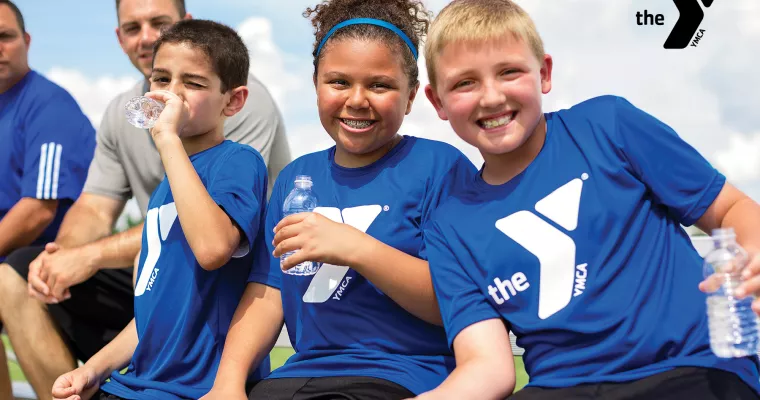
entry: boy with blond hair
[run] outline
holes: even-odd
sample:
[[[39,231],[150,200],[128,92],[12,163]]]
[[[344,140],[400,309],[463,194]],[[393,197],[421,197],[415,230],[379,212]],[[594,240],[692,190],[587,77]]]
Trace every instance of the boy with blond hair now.
[[[732,185],[672,129],[620,97],[604,96],[587,100],[565,110],[543,113],[541,97],[550,91],[553,64],[530,17],[511,0],[452,1],[431,25],[425,52],[431,84],[424,89],[441,119],[448,120],[459,137],[480,150],[485,162],[479,174],[458,173],[449,199],[438,209],[424,232],[433,281],[448,339],[456,355],[457,368],[439,388],[419,397],[498,399],[510,395],[516,382],[508,331],[516,334],[531,381],[514,399],[594,398],[615,399],[737,399],[758,398],[759,386],[757,357],[722,359],[714,355],[709,346],[705,298],[698,288],[702,275],[701,260],[681,226],[694,224],[708,232],[716,228],[734,228],[739,243],[752,254],[753,266],[760,264],[760,207]]]

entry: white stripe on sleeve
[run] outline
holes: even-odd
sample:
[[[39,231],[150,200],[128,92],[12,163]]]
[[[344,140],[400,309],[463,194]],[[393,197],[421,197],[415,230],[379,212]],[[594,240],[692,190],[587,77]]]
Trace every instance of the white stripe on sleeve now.
[[[53,174],[52,193],[52,199],[57,199],[58,182],[59,178],[60,166],[60,161],[62,153],[62,145],[57,143],[56,148],[54,166]]]
[[[47,143],[41,144],[41,150],[39,162],[39,167],[36,196],[38,199],[42,199],[42,192],[44,180],[45,169],[47,150]]]
[[[46,200],[50,198],[51,180],[52,168],[54,159],[55,143],[52,142],[48,144],[45,175],[44,190],[43,196]]]

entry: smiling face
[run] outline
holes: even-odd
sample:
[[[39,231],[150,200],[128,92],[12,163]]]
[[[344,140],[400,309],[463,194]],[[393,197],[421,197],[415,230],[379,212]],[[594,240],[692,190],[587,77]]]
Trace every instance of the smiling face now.
[[[20,80],[29,72],[28,59],[28,53],[31,37],[26,33],[22,32],[14,13],[8,5],[0,5],[0,94],[6,91]]]
[[[346,167],[358,167],[370,164],[385,155],[399,140],[397,134],[405,115],[409,113],[418,88],[409,86],[409,77],[404,73],[402,55],[394,54],[387,45],[380,41],[355,39],[343,39],[331,42],[324,49],[318,67],[318,74],[315,78],[319,116],[324,128],[336,143],[335,162]]]
[[[538,130],[545,129],[540,98],[551,90],[552,59],[548,54],[540,61],[524,41],[507,36],[501,38],[477,43],[465,42],[450,43],[443,48],[436,61],[436,88],[426,87],[426,93],[441,119],[448,120],[458,136],[468,143],[478,148],[485,157],[510,153],[520,150]]]
[[[121,0],[118,11],[119,26],[116,31],[119,42],[124,52],[129,58],[133,65],[147,78],[151,76],[151,67],[153,60],[153,45],[158,38],[162,29],[171,25],[182,19],[174,0]],[[184,17],[189,18],[189,13]]]

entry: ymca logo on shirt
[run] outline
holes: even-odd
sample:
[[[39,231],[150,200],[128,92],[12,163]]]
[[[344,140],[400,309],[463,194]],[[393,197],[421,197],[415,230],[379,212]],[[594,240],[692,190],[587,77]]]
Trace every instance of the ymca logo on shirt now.
[[[351,277],[346,277],[349,267],[345,266],[338,266],[330,264],[323,264],[313,278],[303,297],[304,303],[323,303],[332,298],[335,300],[340,301],[346,288],[350,285]],[[379,205],[365,205],[341,210],[334,207],[317,207],[313,211],[324,216],[333,221],[347,224],[365,233],[384,208]]]
[[[147,237],[147,253],[144,264],[135,288],[135,297],[139,297],[147,291],[151,291],[160,271],[156,266],[161,253],[162,243],[166,241],[167,237],[177,218],[177,212],[175,203],[173,202],[156,208],[150,209],[147,214],[144,227]]]
[[[528,251],[538,259],[540,268],[539,279],[539,295],[538,316],[542,319],[546,319],[566,307],[572,298],[584,293],[587,274],[587,264],[575,265],[576,257],[576,246],[574,240],[566,233],[576,230],[578,223],[578,218],[583,182],[589,178],[588,173],[583,173],[581,178],[577,178],[560,187],[536,203],[535,210],[545,218],[543,219],[529,210],[519,211],[495,222],[495,227]],[[502,281],[499,277],[494,279],[495,286],[489,285],[488,292],[497,304],[501,304],[528,288],[530,284],[521,271]],[[563,228],[565,232],[549,223],[545,219],[553,222]]]

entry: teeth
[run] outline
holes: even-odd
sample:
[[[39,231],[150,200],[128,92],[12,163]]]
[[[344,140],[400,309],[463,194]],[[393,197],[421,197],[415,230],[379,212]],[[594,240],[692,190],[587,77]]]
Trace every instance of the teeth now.
[[[342,119],[342,122],[346,124],[348,126],[355,129],[363,129],[369,127],[375,121],[369,120],[356,120]]]
[[[485,128],[490,129],[500,127],[505,125],[509,123],[512,119],[512,114],[495,119],[487,120],[481,120],[481,125]]]

